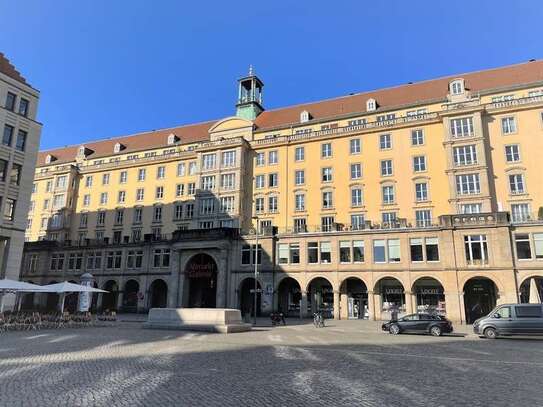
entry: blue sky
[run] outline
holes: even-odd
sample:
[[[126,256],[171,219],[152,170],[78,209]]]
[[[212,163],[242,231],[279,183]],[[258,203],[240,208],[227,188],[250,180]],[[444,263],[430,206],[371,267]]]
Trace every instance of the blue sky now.
[[[267,109],[457,73],[543,58],[543,6],[540,1],[359,1],[253,1],[99,0],[86,1],[0,0],[0,48],[41,94],[38,119],[44,124],[41,145],[42,149],[223,117],[233,114],[236,96],[236,79],[246,73],[250,63],[264,82],[264,104]]]

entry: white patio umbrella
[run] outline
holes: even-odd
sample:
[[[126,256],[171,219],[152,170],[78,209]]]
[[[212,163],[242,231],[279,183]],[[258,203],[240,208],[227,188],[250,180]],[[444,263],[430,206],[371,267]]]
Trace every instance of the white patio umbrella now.
[[[541,300],[535,277],[530,279],[530,284],[529,303],[537,304],[541,304]]]
[[[81,285],[68,282],[69,281],[42,286],[40,292],[48,292],[57,293],[61,294],[61,304],[60,309],[63,313],[64,307],[65,297],[67,293],[72,293],[76,292],[80,293],[82,292],[86,292],[107,293],[108,291],[88,286]]]
[[[37,285],[20,281],[13,280],[7,279],[0,279],[0,312],[4,311],[3,310],[3,297],[5,293],[31,292],[39,292],[42,290],[42,286]]]

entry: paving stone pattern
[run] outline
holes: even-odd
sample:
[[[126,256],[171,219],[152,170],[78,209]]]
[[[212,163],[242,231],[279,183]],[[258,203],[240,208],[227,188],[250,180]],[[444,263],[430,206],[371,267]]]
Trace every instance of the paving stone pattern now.
[[[189,332],[142,330],[139,322],[126,322],[114,327],[49,330],[0,334],[0,406],[346,406],[537,406],[543,406],[543,339],[514,339],[484,340],[471,335],[436,338],[416,335],[393,336],[380,332],[378,324],[365,321],[330,321],[326,328],[317,329],[308,323],[283,327],[263,327],[253,332],[227,335]]]

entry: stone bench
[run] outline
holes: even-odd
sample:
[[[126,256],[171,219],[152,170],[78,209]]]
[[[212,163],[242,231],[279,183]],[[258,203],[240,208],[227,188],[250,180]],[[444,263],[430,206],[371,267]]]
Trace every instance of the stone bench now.
[[[251,324],[247,324],[242,322],[240,310],[234,309],[198,308],[152,308],[149,312],[147,322],[143,323],[143,328],[152,329],[189,330],[225,333],[243,332],[251,330]]]

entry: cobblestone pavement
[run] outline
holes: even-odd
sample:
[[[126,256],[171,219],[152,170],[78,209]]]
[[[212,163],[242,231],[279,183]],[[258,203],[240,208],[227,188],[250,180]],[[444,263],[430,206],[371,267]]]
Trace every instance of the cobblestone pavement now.
[[[379,324],[366,321],[330,321],[326,328],[318,329],[309,324],[289,325],[285,327],[262,327],[252,332],[226,335],[171,331],[143,330],[139,322],[123,322],[115,327],[108,327],[0,333],[0,406],[9,406],[310,406],[476,406],[490,404],[494,406],[543,406],[543,339],[512,339],[484,340],[471,335],[435,338],[415,335],[392,336],[379,331]]]

